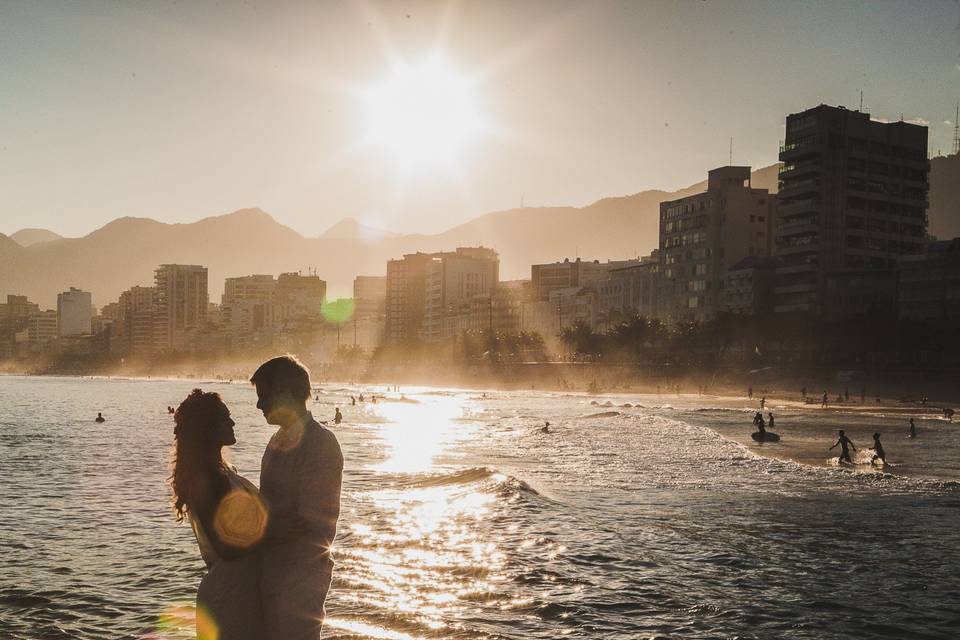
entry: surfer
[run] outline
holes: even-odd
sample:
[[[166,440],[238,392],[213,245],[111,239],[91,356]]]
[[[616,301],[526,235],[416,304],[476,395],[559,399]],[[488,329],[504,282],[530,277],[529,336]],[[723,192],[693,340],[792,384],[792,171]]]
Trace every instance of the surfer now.
[[[343,416],[339,408],[340,407],[335,407],[335,411],[334,422],[338,426],[342,421]]]
[[[100,423],[101,423],[105,422],[105,418],[102,415],[102,413],[98,412],[96,419],[95,417],[95,422]]]
[[[880,433],[874,433],[873,436],[874,440],[874,444],[871,448],[875,453],[871,460],[871,464],[874,464],[877,459],[880,459],[882,466],[886,464],[885,458],[885,454],[884,450],[880,441]]]
[[[914,421],[914,418],[911,417],[909,421],[909,438],[916,438],[917,433]]]
[[[775,421],[772,412],[768,412],[768,423],[771,430],[775,429]]]
[[[550,433],[549,428],[550,424],[549,421],[545,421],[545,424],[540,430],[541,433],[548,434]]]
[[[852,464],[848,447],[852,447],[855,452],[856,448],[852,442],[845,434],[844,430],[839,430],[838,435],[838,440],[834,445],[830,447],[830,450],[834,449],[837,445],[841,446],[841,452],[838,458],[838,463],[846,462]]]
[[[762,437],[766,432],[765,426],[765,422],[763,416],[758,412],[756,421],[756,425],[761,436]]]

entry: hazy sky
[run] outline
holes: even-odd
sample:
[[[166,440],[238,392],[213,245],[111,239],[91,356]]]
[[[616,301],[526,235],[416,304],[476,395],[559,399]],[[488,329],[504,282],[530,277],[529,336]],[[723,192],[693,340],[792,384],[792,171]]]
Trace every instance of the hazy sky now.
[[[22,227],[45,227],[65,235],[83,235],[117,217],[129,215],[180,223],[256,205],[305,235],[317,235],[346,215],[402,232],[437,232],[491,210],[527,205],[583,205],[600,198],[654,188],[676,188],[704,179],[707,169],[727,163],[729,137],[734,137],[734,163],[762,166],[775,162],[785,115],[823,102],[856,108],[863,88],[865,107],[876,117],[929,120],[931,153],[950,150],[955,106],[960,96],[960,4],[955,0],[916,2],[561,2],[353,3],[42,2],[0,1],[0,231],[10,233]],[[368,128],[361,92],[389,75],[392,61],[415,63],[437,51],[473,82],[476,107],[489,126],[464,146],[455,166],[400,173],[395,158],[361,142]]]

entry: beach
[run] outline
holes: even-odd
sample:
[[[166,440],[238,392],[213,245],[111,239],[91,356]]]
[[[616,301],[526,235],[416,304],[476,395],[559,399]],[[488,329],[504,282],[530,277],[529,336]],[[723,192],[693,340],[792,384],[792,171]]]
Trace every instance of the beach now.
[[[953,637],[960,610],[960,581],[952,568],[960,564],[960,426],[937,416],[937,407],[848,406],[824,409],[788,399],[767,398],[782,442],[758,444],[749,439],[759,398],[667,393],[590,394],[552,391],[366,386],[329,383],[319,387],[309,408],[323,421],[340,408],[345,420],[335,431],[345,454],[343,503],[325,636],[335,638],[748,638]],[[271,432],[256,409],[251,385],[218,381],[8,377],[0,378],[0,460],[4,495],[17,496],[0,515],[0,544],[4,549],[0,588],[0,636],[14,638],[192,638],[192,600],[204,568],[189,528],[174,523],[166,485],[173,423],[165,408],[177,404],[195,386],[221,393],[234,415],[238,442],[229,457],[243,475],[258,483],[260,455]],[[860,450],[880,431],[890,465],[836,466],[836,431],[843,427]],[[361,391],[380,400],[351,405],[348,397]],[[917,417],[918,438],[906,439],[910,415]]]

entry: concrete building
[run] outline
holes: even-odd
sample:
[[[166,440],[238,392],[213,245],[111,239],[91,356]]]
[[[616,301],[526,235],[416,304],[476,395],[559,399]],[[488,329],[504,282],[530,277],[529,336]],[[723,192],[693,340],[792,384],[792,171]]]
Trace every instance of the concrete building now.
[[[218,311],[219,325],[225,341],[226,348],[238,350],[271,344],[279,326],[280,316],[275,301],[277,297],[278,281],[271,275],[257,275],[226,278],[221,304]]]
[[[867,113],[822,105],[786,117],[786,139],[780,150],[780,201],[776,229],[777,265],[775,310],[779,312],[801,311],[819,313],[825,310],[828,276],[844,271],[894,270],[902,258],[922,254],[927,228],[928,162],[927,158],[927,127],[901,122],[888,123],[872,120]]]
[[[353,282],[353,296],[356,306],[356,313],[361,315],[376,314],[383,314],[385,309],[387,279],[386,276],[356,276]]]
[[[58,294],[57,299],[57,315],[58,337],[91,335],[92,301],[91,293],[70,286],[69,291]]]
[[[763,189],[751,188],[750,166],[726,166],[709,171],[707,192],[660,203],[660,237],[659,246],[661,285],[659,293],[658,310],[660,317],[669,322],[685,320],[709,320],[720,310],[722,288],[727,269],[747,256],[771,256],[773,244],[773,219],[776,208],[776,196]]]
[[[191,341],[195,334],[205,323],[209,300],[207,268],[199,265],[164,264],[155,270],[155,286],[157,290],[157,322],[155,328],[156,346],[159,351],[185,351],[191,349]]]
[[[474,298],[483,298],[488,305],[499,278],[499,257],[494,250],[482,247],[459,247],[451,252],[406,254],[401,260],[390,260],[387,265],[385,338],[390,342],[417,339],[432,341],[440,340],[453,334],[461,325],[449,318],[471,315],[470,307]]]
[[[720,308],[721,312],[743,315],[766,315],[773,312],[776,263],[774,257],[748,256],[729,268],[724,277]]]
[[[602,264],[598,260],[584,261],[578,258],[572,261],[568,258],[561,262],[531,265],[531,282],[533,299],[545,301],[549,300],[551,292],[564,288],[583,286],[607,278],[610,269],[624,268],[640,264],[640,260],[608,261]]]
[[[654,250],[650,255],[642,258],[638,264],[613,268],[608,271],[608,278],[596,283],[599,295],[599,312],[602,324],[609,324],[626,317],[636,315],[652,318],[658,317],[657,303],[660,278],[659,250]]]
[[[960,237],[949,240],[930,243],[925,254],[906,258],[901,262],[898,285],[898,307],[899,317],[920,321],[960,322]]]
[[[327,283],[314,274],[304,275],[298,273],[283,273],[278,276],[274,300],[275,311],[277,319],[286,331],[295,331],[299,328],[316,325],[322,322],[322,309],[326,299]]]
[[[159,314],[159,290],[155,287],[135,286],[121,294],[118,302],[119,312],[119,321],[115,321],[111,326],[111,351],[144,355],[153,354],[157,349],[158,344],[157,333],[157,325],[165,321]]]
[[[27,329],[29,342],[33,344],[40,344],[45,343],[58,337],[58,312],[54,310],[47,310],[33,314],[29,319]]]

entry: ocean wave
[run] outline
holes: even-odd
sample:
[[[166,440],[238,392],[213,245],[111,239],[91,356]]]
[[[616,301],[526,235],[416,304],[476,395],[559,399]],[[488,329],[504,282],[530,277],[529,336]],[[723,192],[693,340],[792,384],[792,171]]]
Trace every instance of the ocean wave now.
[[[579,416],[579,419],[599,418],[603,418],[614,417],[622,415],[622,413],[618,411],[607,411],[603,412],[600,412]]]

